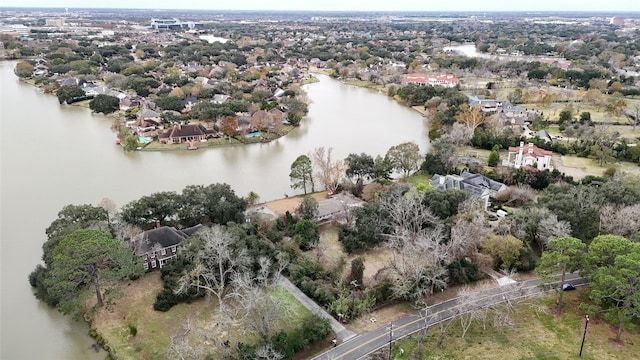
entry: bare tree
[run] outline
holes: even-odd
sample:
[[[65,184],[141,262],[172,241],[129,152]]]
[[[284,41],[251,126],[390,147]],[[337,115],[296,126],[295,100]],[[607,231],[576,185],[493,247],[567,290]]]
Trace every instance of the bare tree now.
[[[105,211],[107,215],[107,219],[109,226],[113,221],[114,219],[117,214],[117,207],[114,201],[109,198],[103,198],[97,206],[103,208]]]
[[[446,287],[447,271],[443,264],[446,260],[451,258],[448,247],[440,241],[443,239],[443,226],[440,221],[422,202],[415,194],[391,193],[381,203],[383,210],[387,215],[384,219],[386,227],[391,231],[387,236],[387,246],[393,250],[389,263],[394,279],[393,291],[397,297],[418,301],[436,289]]]
[[[482,225],[474,221],[470,221],[463,219],[458,219],[452,227],[451,232],[450,239],[448,243],[449,251],[449,255],[451,260],[459,259],[470,255],[478,251],[479,240],[482,239],[486,231]]]
[[[603,206],[600,210],[600,234],[610,234],[623,236],[629,239],[637,237],[640,232],[640,204],[636,204],[629,206],[619,206],[609,205]]]
[[[110,227],[113,234],[115,238],[121,241],[129,241],[142,232],[141,228],[137,226],[129,224],[122,220],[117,216],[113,222]]]
[[[195,265],[193,269],[185,273],[178,281],[179,287],[176,291],[177,293],[186,292],[189,288],[194,287],[204,290],[217,297],[219,306],[219,312],[224,314],[225,304],[224,300],[227,295],[228,284],[234,273],[242,270],[248,262],[248,257],[245,249],[235,250],[232,246],[235,240],[232,234],[220,226],[218,225],[209,228],[204,228],[193,235],[202,242],[202,246],[195,256],[194,261]]]
[[[444,170],[449,171],[456,168],[458,161],[458,148],[459,146],[456,141],[452,138],[448,136],[443,136],[431,142],[431,148],[430,153],[443,164],[445,168]]]
[[[452,324],[456,317],[457,313],[453,316],[453,317],[447,320],[442,321],[439,323],[439,327],[440,331],[437,343],[438,348],[442,348],[444,341],[446,338],[446,333],[450,325]]]
[[[539,224],[539,243],[544,246],[551,240],[569,236],[571,235],[571,226],[569,222],[559,220],[555,214],[551,214],[547,217],[542,219]]]
[[[258,348],[255,353],[256,357],[256,360],[279,360],[284,358],[284,355],[280,354],[277,350],[274,349],[272,344],[268,343],[270,344],[263,345]]]
[[[522,205],[527,203],[531,203],[535,200],[536,192],[529,185],[523,184],[517,184],[519,185],[509,187],[503,190],[496,194],[496,198],[507,203],[512,203],[515,205]]]
[[[419,333],[419,337],[416,340],[415,356],[418,360],[422,358],[423,344],[424,344],[429,327],[428,320],[431,313],[428,307],[426,307],[420,312],[421,320],[423,324]]]
[[[204,347],[196,341],[195,342],[196,337],[190,336],[194,329],[199,329],[200,327],[195,325],[191,319],[187,318],[182,324],[184,331],[180,336],[171,336],[167,354],[174,358],[182,360],[193,359],[200,359],[205,357],[207,353]]]
[[[319,147],[309,154],[312,161],[317,170],[315,175],[330,193],[334,193],[337,189],[346,171],[346,164],[341,160],[332,161],[332,154],[333,148],[326,149],[323,147]]]
[[[463,286],[458,292],[458,303],[460,307],[460,313],[458,316],[460,322],[461,328],[461,338],[464,339],[468,330],[473,322],[474,318],[474,313],[472,307],[472,302],[475,297],[469,289],[468,286]]]
[[[273,333],[274,328],[280,320],[286,318],[289,314],[286,304],[281,297],[273,296],[272,292],[278,284],[281,272],[284,268],[283,264],[274,274],[272,271],[272,262],[266,257],[260,257],[259,262],[260,268],[256,274],[250,272],[236,273],[232,281],[234,289],[232,296],[236,299],[238,306],[241,310],[239,319],[249,331],[257,334],[262,340],[267,341]]]

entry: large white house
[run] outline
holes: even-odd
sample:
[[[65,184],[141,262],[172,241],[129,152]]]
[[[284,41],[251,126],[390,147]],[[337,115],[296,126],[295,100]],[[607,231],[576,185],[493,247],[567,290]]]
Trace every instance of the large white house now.
[[[551,161],[552,151],[541,149],[536,146],[532,143],[525,144],[522,141],[518,147],[508,147],[508,159],[503,162],[503,165],[510,166],[517,168],[528,166],[534,167],[540,170],[545,170],[547,169],[552,170]]]
[[[407,75],[403,79],[402,84],[405,85],[412,84],[422,86],[428,85],[433,86],[442,86],[448,88],[454,87],[459,83],[459,79],[452,74],[442,74],[434,76],[428,76],[424,74],[418,73],[412,73]]]

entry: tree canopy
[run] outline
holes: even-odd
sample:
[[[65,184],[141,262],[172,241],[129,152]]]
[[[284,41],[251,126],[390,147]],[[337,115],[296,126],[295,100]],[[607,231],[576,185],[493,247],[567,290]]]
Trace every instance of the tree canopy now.
[[[74,102],[74,100],[85,96],[85,92],[79,86],[73,85],[62,85],[56,92],[57,97],[60,104],[66,103],[70,104]]]
[[[100,94],[96,96],[89,102],[89,106],[91,110],[97,113],[101,113],[108,114],[113,112],[119,109],[120,101],[118,97]]]
[[[611,235],[601,235],[593,239],[585,256],[583,271],[590,279],[589,287],[586,291],[587,297],[593,301],[593,305],[582,303],[581,308],[593,314],[599,313],[607,320],[615,324],[617,329],[616,341],[621,342],[621,333],[624,326],[637,322],[640,318],[640,281],[640,245],[631,242],[624,237]]]
[[[315,192],[315,188],[314,184],[312,163],[310,159],[307,155],[300,155],[291,165],[291,170],[289,176],[291,179],[292,183],[291,187],[294,189],[303,189],[305,196],[307,193],[307,186],[310,186],[311,192]]]
[[[421,158],[419,147],[418,145],[412,142],[407,142],[392,147],[388,150],[386,155],[396,171],[402,173],[405,177],[409,175],[414,171],[418,169]]]
[[[83,307],[85,289],[92,287],[95,292],[98,307],[104,306],[103,287],[108,285],[110,281],[115,281],[140,276],[143,271],[138,258],[121,242],[112,238],[110,234],[104,231],[83,229],[75,231],[64,238],[53,250],[53,258],[48,276],[44,281],[49,295],[58,299],[58,309],[65,314],[71,314],[80,315]]]
[[[347,166],[346,175],[350,177],[355,177],[359,180],[370,178],[374,177],[374,159],[370,155],[363,153],[360,154],[350,153],[345,160]]]
[[[567,272],[572,272],[580,268],[582,264],[582,256],[586,249],[586,245],[579,239],[571,237],[562,237],[564,238],[553,239],[548,242],[546,251],[542,255],[536,271],[543,280],[547,279],[554,278],[557,273],[561,273],[561,277],[558,286],[558,310],[562,310],[563,291],[562,287],[565,282],[565,276]]]

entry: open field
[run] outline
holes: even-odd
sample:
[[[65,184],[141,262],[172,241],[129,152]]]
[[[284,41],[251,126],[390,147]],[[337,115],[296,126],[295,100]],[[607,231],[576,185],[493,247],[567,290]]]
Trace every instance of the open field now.
[[[516,304],[515,309],[510,315],[512,325],[504,328],[495,328],[490,320],[484,330],[480,321],[473,322],[464,340],[460,337],[461,329],[459,320],[454,321],[449,328],[442,348],[438,348],[437,343],[440,333],[439,328],[433,327],[427,331],[426,340],[423,344],[423,357],[416,357],[417,336],[396,342],[393,348],[393,359],[499,359],[504,360],[537,359],[577,359],[584,329],[584,315],[579,310],[581,290],[565,294],[565,310],[561,316],[554,315],[556,295],[549,294],[542,297],[524,300]],[[616,336],[611,326],[598,319],[590,319],[582,359],[636,359],[640,351],[640,333],[623,332],[624,344],[616,344],[611,339]],[[404,354],[400,354],[400,349],[404,349]]]
[[[596,123],[601,122],[616,122],[624,124],[627,123],[631,124],[626,117],[622,116],[619,117],[610,115],[605,112],[604,107],[597,107],[584,103],[571,103],[562,102],[558,103],[552,103],[548,105],[545,105],[541,103],[527,103],[518,105],[526,109],[532,109],[543,113],[544,117],[552,121],[557,121],[560,113],[566,106],[571,105],[578,116],[581,112],[589,112],[591,115],[591,120]],[[637,103],[637,100],[627,100],[628,104]]]
[[[122,291],[124,296],[115,303],[100,310],[96,313],[91,325],[104,339],[112,354],[119,359],[156,359],[175,358],[167,355],[171,337],[180,338],[186,334],[192,346],[202,345],[203,339],[186,330],[184,326],[189,320],[196,328],[200,322],[210,338],[205,345],[213,353],[221,351],[216,339],[226,339],[229,330],[233,345],[237,341],[249,343],[258,338],[247,332],[246,326],[239,322],[232,322],[224,325],[215,321],[214,316],[217,311],[217,302],[215,297],[200,299],[189,304],[185,303],[178,304],[167,312],[153,311],[153,305],[156,295],[162,288],[160,273],[156,271],[147,274],[138,280],[123,284]],[[277,329],[291,329],[299,325],[299,319],[310,314],[298,301],[285,290],[279,287],[271,294],[284,302],[288,310],[286,319],[277,324]],[[137,333],[132,336],[131,327],[135,327]]]
[[[576,168],[584,170],[587,176],[588,175],[602,176],[607,168],[614,167],[621,171],[631,174],[640,174],[640,166],[629,162],[619,162],[612,164],[606,164],[603,166],[599,166],[597,162],[592,159],[573,156],[559,156],[561,162],[564,167]],[[564,171],[559,167],[557,168],[561,171]]]

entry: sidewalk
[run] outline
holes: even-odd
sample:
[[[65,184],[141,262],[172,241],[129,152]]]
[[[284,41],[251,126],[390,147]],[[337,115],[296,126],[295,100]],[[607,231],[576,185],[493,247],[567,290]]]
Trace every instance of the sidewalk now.
[[[286,289],[293,296],[304,306],[314,314],[327,319],[330,321],[331,327],[339,340],[343,342],[356,336],[356,334],[350,330],[346,328],[311,299],[285,277],[281,275],[279,285]]]

